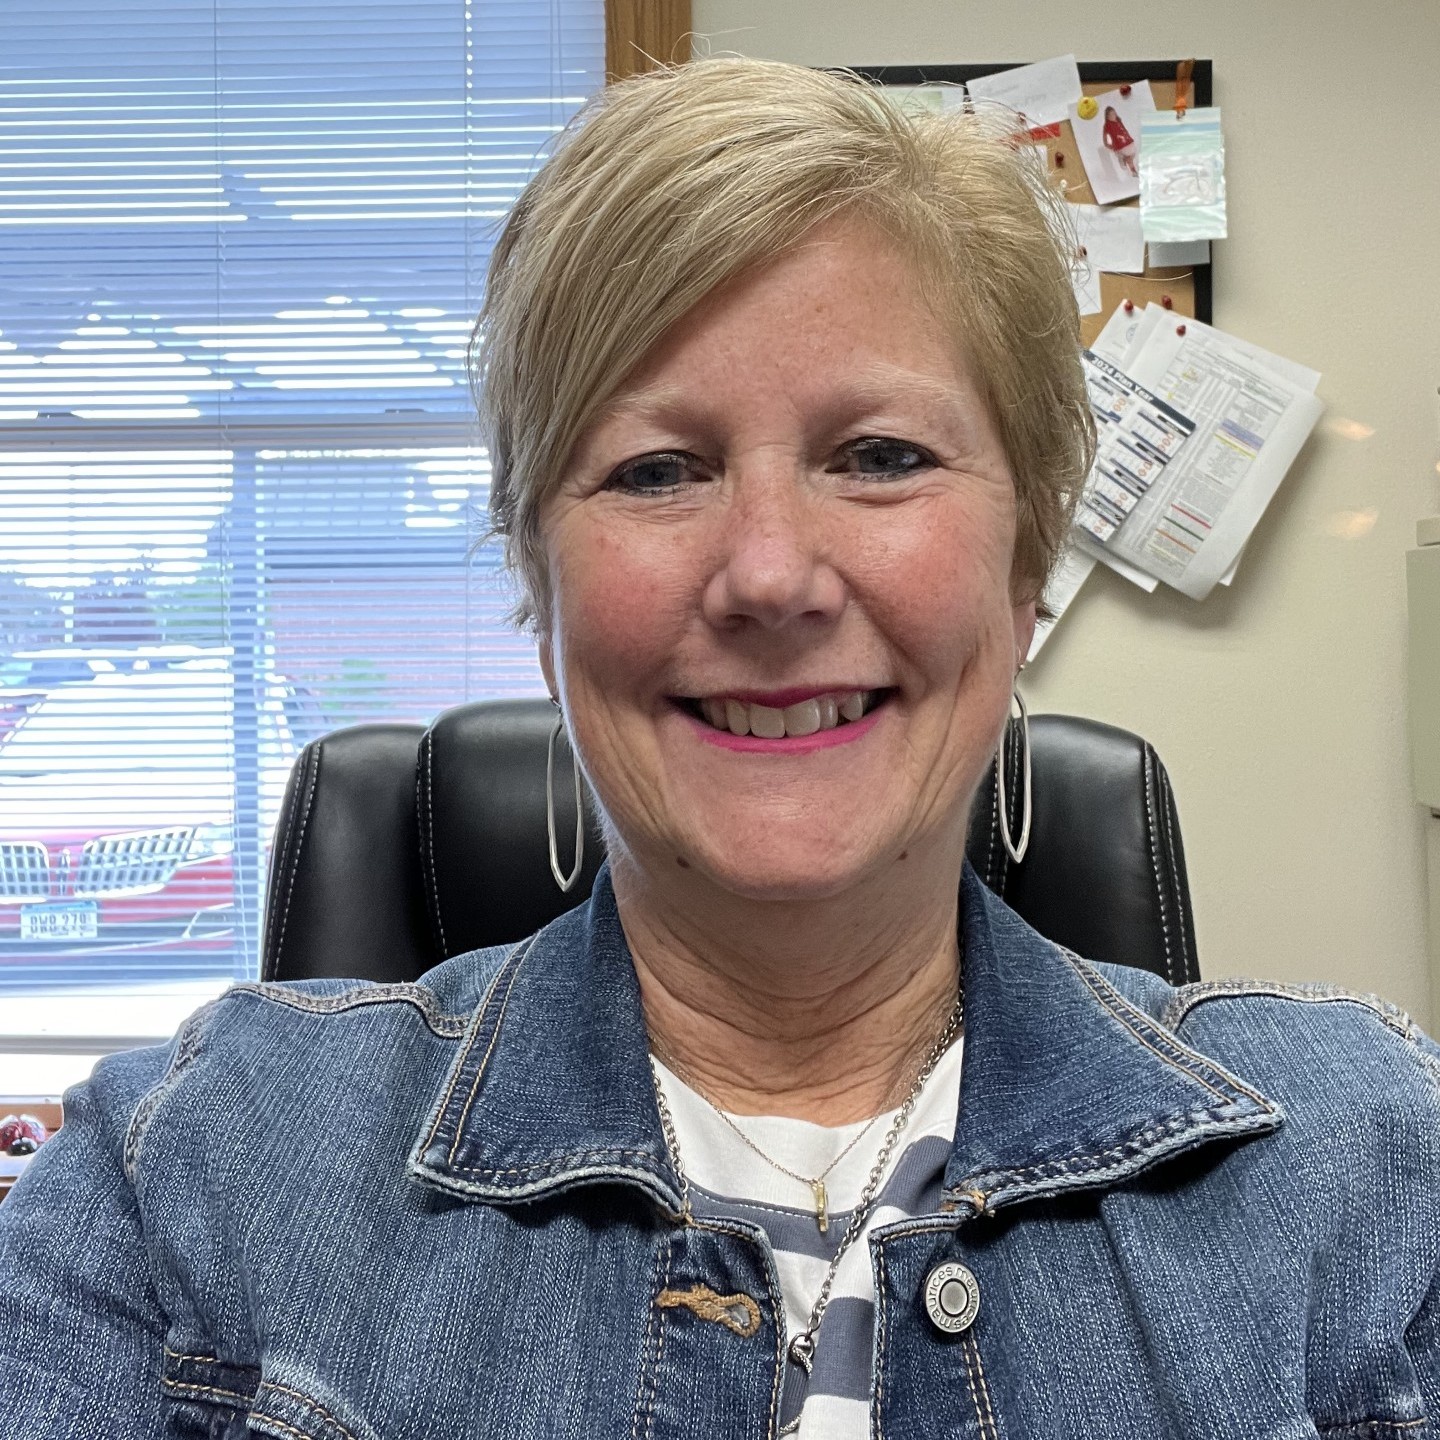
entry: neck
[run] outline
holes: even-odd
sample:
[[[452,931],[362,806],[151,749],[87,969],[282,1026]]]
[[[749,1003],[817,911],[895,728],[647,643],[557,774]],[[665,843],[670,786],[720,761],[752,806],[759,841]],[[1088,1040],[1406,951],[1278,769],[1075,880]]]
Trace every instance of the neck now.
[[[954,1007],[957,992],[959,855],[940,857],[933,867],[894,865],[882,882],[818,901],[753,901],[722,890],[689,873],[675,889],[655,885],[641,866],[622,853],[612,853],[612,877],[621,918],[637,971],[646,1019],[656,1053],[712,1102],[733,1113],[782,1115],[834,1126],[872,1117],[901,1102]]]

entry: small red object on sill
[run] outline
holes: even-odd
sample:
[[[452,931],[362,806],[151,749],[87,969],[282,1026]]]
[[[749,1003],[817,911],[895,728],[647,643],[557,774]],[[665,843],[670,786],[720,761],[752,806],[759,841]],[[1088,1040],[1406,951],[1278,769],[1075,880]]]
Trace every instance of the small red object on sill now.
[[[0,1152],[12,1156],[20,1156],[34,1153],[47,1138],[46,1126],[33,1115],[11,1115],[0,1118]]]

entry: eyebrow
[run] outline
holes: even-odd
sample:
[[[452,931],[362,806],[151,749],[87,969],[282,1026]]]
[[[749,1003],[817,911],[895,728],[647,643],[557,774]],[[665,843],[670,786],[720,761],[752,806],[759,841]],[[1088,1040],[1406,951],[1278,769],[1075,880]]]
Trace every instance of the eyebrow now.
[[[969,408],[961,399],[968,388],[983,404],[985,398],[978,386],[968,385],[958,377],[955,383],[878,360],[841,384],[829,396],[828,410],[865,412],[883,409],[890,404],[911,402],[919,395],[926,404],[950,411],[957,419],[965,416]],[[659,422],[691,418],[695,407],[678,386],[654,385],[615,395],[595,413],[596,424],[623,416]]]

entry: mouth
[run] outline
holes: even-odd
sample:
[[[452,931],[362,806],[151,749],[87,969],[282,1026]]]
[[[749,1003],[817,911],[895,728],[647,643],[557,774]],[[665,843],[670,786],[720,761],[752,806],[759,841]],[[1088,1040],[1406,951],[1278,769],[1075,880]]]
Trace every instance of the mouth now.
[[[854,724],[870,714],[894,693],[893,688],[835,691],[813,694],[784,705],[769,705],[736,696],[715,696],[677,699],[678,706],[696,719],[714,729],[738,737],[752,736],[763,739],[803,738]]]

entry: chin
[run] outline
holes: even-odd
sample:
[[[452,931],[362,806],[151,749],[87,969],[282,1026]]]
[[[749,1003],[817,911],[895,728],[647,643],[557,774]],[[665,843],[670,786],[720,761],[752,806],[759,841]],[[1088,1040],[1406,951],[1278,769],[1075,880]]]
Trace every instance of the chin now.
[[[763,848],[741,843],[720,851],[712,845],[691,852],[691,865],[719,887],[732,894],[754,902],[798,903],[831,899],[870,878],[885,864],[872,853],[867,855],[838,853],[832,844],[818,853],[813,843],[790,846],[776,843],[774,837]]]

